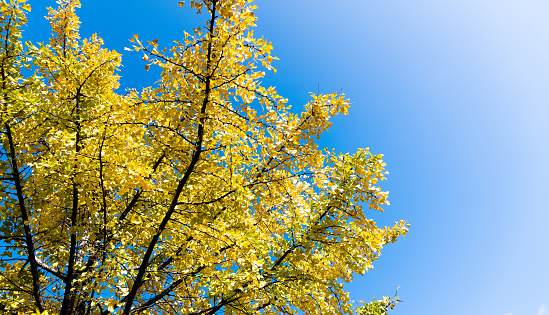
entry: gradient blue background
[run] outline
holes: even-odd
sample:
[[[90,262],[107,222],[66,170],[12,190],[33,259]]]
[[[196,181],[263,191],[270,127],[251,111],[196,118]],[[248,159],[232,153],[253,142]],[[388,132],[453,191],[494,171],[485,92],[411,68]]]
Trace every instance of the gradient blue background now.
[[[265,82],[273,85],[298,108],[309,99],[308,92],[344,91],[353,103],[348,116],[335,119],[333,128],[321,141],[321,145],[352,153],[359,147],[369,147],[375,153],[384,153],[390,175],[382,187],[390,191],[391,204],[383,214],[371,214],[381,224],[392,224],[394,220],[405,219],[412,224],[410,233],[395,244],[387,246],[373,270],[348,286],[353,298],[369,300],[374,296],[389,295],[400,285],[399,296],[404,300],[391,315],[445,315],[481,314],[544,315],[549,307],[549,202],[549,2],[542,0],[457,0],[445,1],[423,0],[314,0],[257,0],[258,32],[273,42],[278,73],[268,75]],[[122,87],[142,87],[153,83],[158,72],[144,70],[140,54],[123,51],[132,35],[138,33],[141,40],[159,38],[162,45],[181,38],[183,29],[204,25],[203,19],[191,12],[188,3],[180,10],[175,0],[84,1],[80,13],[84,37],[98,31],[109,47],[123,54]],[[55,4],[51,1],[29,1],[33,7],[25,39],[45,40],[49,33],[42,6]]]

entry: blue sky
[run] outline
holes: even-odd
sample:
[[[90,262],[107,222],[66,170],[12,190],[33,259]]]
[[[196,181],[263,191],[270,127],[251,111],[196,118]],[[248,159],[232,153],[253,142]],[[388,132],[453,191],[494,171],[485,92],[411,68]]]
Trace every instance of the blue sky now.
[[[549,315],[549,73],[549,2],[540,0],[414,0],[343,0],[339,1],[311,0],[257,0],[258,32],[273,42],[277,73],[268,75],[266,81],[297,106],[308,101],[308,92],[342,91],[353,101],[349,115],[335,119],[333,128],[320,143],[342,152],[353,152],[360,147],[369,147],[375,153],[384,153],[390,175],[382,187],[390,191],[391,206],[381,215],[373,213],[372,217],[384,225],[403,218],[412,224],[410,233],[396,243],[386,247],[375,268],[364,277],[359,277],[348,287],[353,298],[369,300],[374,296],[392,295],[398,285],[401,302],[391,315],[446,314]],[[84,1],[80,12],[84,37],[98,31],[108,46],[124,53],[122,85],[140,88],[155,81],[155,71],[145,72],[139,54],[122,51],[132,34],[138,33],[141,39],[159,38],[162,44],[181,38],[183,29],[203,25],[203,21],[186,7],[178,9],[177,0]],[[30,1],[33,7],[28,33],[33,38],[46,37],[50,31],[42,17],[47,13],[38,5],[54,5],[53,1]]]

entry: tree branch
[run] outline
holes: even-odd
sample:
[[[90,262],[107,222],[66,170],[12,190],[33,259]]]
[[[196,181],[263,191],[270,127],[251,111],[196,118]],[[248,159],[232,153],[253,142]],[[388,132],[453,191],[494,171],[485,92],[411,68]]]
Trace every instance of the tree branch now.
[[[15,153],[14,143],[10,126],[6,122],[5,126],[6,132],[8,138],[11,162],[14,184],[15,184],[19,207],[21,212],[21,218],[23,222],[26,246],[27,248],[29,261],[31,266],[32,284],[33,287],[32,292],[36,305],[42,313],[44,310],[43,301],[40,292],[40,287],[38,265],[36,259],[35,249],[29,224],[29,218],[27,210],[25,206],[21,181],[20,180],[20,175]],[[4,69],[2,69],[2,77],[5,77]]]
[[[210,92],[210,87],[211,79],[213,74],[209,73],[211,68],[212,48],[217,0],[212,0],[212,12],[209,29],[210,40],[208,44],[206,76],[205,84],[204,97],[201,108],[198,130],[198,140],[195,147],[195,151],[183,177],[179,182],[173,196],[172,201],[158,229],[158,231],[153,237],[142,260],[139,270],[130,292],[127,297],[124,310],[122,315],[129,315],[136,295],[139,288],[142,284],[143,277],[149,264],[149,261],[160,237],[167,225],[171,216],[174,212],[177,205],[180,194],[187,183],[200,157],[202,150],[202,144],[204,135],[205,117],[206,109],[209,102]]]

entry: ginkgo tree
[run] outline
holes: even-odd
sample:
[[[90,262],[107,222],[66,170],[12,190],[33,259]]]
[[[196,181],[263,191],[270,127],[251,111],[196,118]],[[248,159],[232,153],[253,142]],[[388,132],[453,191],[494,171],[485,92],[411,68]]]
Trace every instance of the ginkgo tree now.
[[[318,147],[317,138],[331,126],[330,117],[347,113],[349,103],[342,94],[313,94],[301,113],[293,112],[287,101],[272,87],[261,86],[261,79],[272,67],[271,42],[253,36],[256,21],[251,0],[209,0],[184,2],[207,19],[205,23],[168,48],[159,48],[157,40],[144,41],[135,35],[128,49],[143,54],[147,70],[151,65],[162,70],[156,85],[140,90],[118,91],[121,53],[105,48],[100,36],[79,37],[78,0],[60,0],[47,16],[53,35],[44,45],[24,41],[22,30],[30,5],[23,0],[0,1],[0,126],[1,130],[0,185],[0,311],[9,314],[263,314],[346,314],[355,311],[343,284],[371,268],[382,247],[408,232],[404,220],[391,227],[378,227],[366,214],[388,203],[386,193],[377,186],[385,174],[383,159],[362,148],[354,154],[338,154]]]

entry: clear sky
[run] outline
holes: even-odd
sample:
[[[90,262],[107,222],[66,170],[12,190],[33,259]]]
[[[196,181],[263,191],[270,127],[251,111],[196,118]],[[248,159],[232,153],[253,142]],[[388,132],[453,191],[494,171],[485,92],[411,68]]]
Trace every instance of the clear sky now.
[[[410,234],[385,248],[372,271],[354,281],[348,288],[354,298],[368,300],[375,296],[392,295],[398,286],[402,303],[390,314],[397,315],[493,315],[549,315],[549,2],[544,0],[330,0],[257,0],[258,32],[273,42],[277,71],[265,80],[297,106],[308,101],[308,92],[344,91],[353,103],[348,116],[336,118],[333,128],[320,143],[342,152],[353,152],[360,147],[369,147],[373,153],[384,153],[390,175],[382,187],[390,191],[391,204],[382,215],[371,214],[382,225],[404,218],[412,224]],[[186,7],[179,9],[176,1],[168,0],[97,0],[84,2],[80,12],[84,37],[98,31],[108,47],[124,53],[122,79],[123,86],[139,88],[154,82],[155,71],[145,72],[139,54],[123,51],[132,35],[138,32],[140,39],[160,38],[160,44],[181,38],[183,29],[203,25],[203,21]],[[49,31],[43,17],[46,13],[39,5],[54,5],[53,1],[31,1],[33,9],[28,29],[29,39],[47,38]]]

